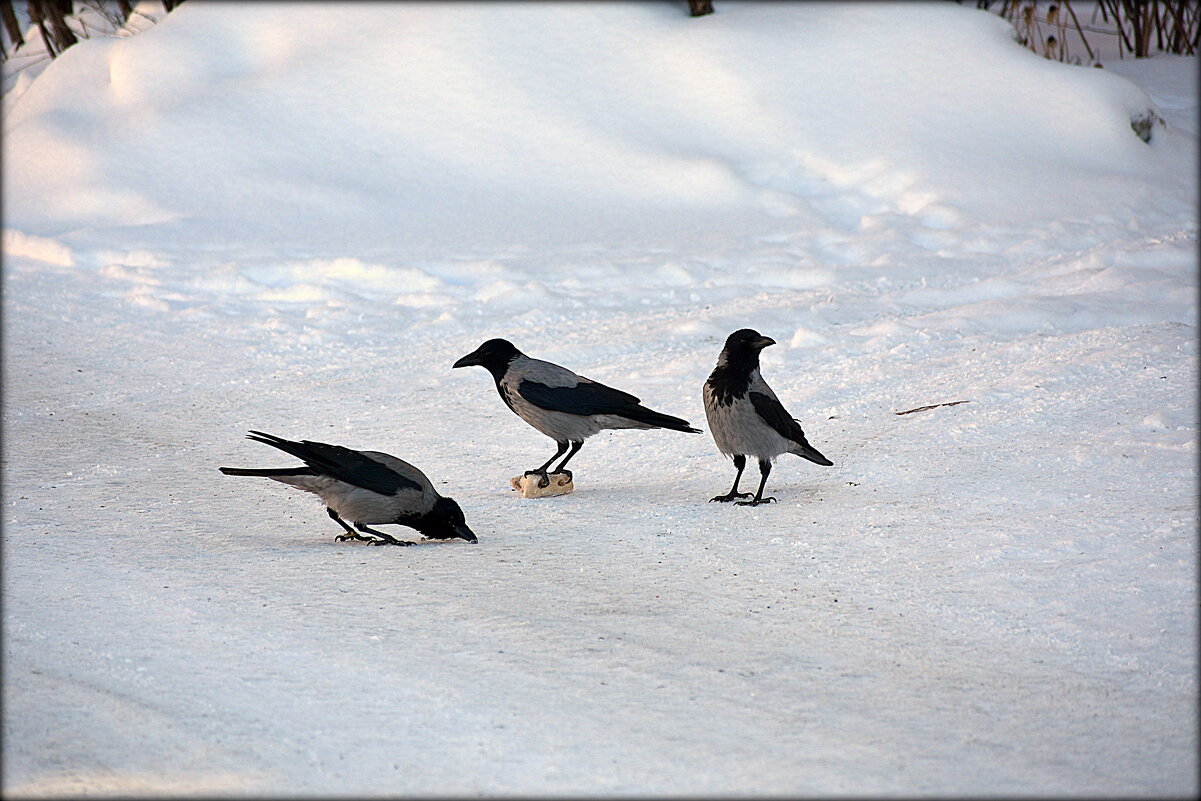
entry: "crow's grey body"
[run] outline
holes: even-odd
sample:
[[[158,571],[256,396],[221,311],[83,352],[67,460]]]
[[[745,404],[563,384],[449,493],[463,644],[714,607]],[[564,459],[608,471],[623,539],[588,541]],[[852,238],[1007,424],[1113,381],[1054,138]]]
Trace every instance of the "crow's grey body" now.
[[[566,452],[566,456],[553,472],[568,473],[564,467],[582,445],[585,439],[607,429],[642,429],[661,428],[692,433],[701,433],[685,420],[657,412],[642,405],[637,397],[584,377],[556,364],[528,357],[506,340],[494,338],[455,362],[454,367],[483,366],[491,373],[501,398],[510,409],[535,429],[556,441],[559,450],[541,467],[526,473],[540,475],[540,485],[547,486],[549,466]]]
[[[720,452],[729,457],[739,455],[752,456],[758,459],[774,459],[783,453],[792,453],[804,457],[801,444],[785,437],[764,421],[750,398],[750,392],[758,392],[779,404],[778,398],[761,376],[759,369],[755,368],[750,374],[747,395],[731,398],[727,405],[719,402],[717,393],[706,383],[703,394],[704,405],[710,431]]]
[[[219,468],[223,474],[267,477],[319,496],[325,504],[330,517],[341,525],[347,533],[337,538],[402,545],[411,545],[367,526],[371,525],[396,524],[408,526],[431,538],[444,539],[456,537],[475,542],[477,538],[466,525],[461,509],[452,499],[441,496],[423,472],[403,460],[382,452],[360,451],[308,440],[294,442],[252,430],[248,438],[277,448],[305,461],[305,467],[281,468]],[[345,521],[350,520],[358,531],[372,534],[380,539],[373,540],[355,533]]]
[[[614,414],[573,414],[539,406],[527,399],[521,392],[522,382],[536,383],[554,389],[573,389],[579,387],[602,386],[559,365],[525,356],[518,356],[510,362],[509,369],[497,383],[498,390],[511,410],[535,429],[559,442],[581,441],[604,430],[630,428],[649,429],[657,426]],[[629,396],[634,404],[639,403],[637,398]]]
[[[386,495],[325,475],[296,475],[268,476],[275,480],[318,495],[327,507],[334,509],[343,519],[370,524],[391,524],[426,514],[432,510],[439,496],[429,480],[421,471],[409,463],[385,453],[372,451],[359,451],[360,454],[382,465],[416,486],[399,488],[395,495]]]
[[[720,452],[733,458],[737,471],[733,487],[727,495],[714,497],[713,501],[727,501],[750,496],[737,490],[748,455],[757,458],[761,475],[759,489],[752,501],[739,501],[739,505],[756,505],[774,500],[762,496],[773,459],[784,453],[791,453],[818,464],[830,467],[831,462],[809,443],[799,423],[788,413],[762,377],[759,367],[759,352],[775,342],[750,329],[740,329],[729,336],[716,364],[703,389],[703,399],[709,427]]]

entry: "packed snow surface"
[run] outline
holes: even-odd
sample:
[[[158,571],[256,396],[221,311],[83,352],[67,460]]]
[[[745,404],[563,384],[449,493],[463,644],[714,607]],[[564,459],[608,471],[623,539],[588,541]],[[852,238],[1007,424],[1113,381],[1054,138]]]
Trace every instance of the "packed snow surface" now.
[[[1195,58],[1165,58],[1097,70],[1045,61],[1017,45],[1003,19],[960,4],[718,4],[717,14],[690,20],[683,3],[208,4],[191,0],[134,37],[87,39],[7,92],[4,113],[4,786],[6,793],[403,794],[878,794],[1189,795],[1197,792],[1197,163]],[[618,430],[590,439],[572,463],[577,490],[561,498],[520,500],[507,480],[549,458],[555,446],[506,410],[485,371],[449,366],[491,336],[640,396],[649,407],[705,425],[700,390],[727,334],[748,326],[774,338],[762,372],[833,468],[782,456],[766,488],[779,502],[751,509],[707,502],[734,479],[708,434]],[[417,465],[462,506],[480,541],[377,548],[345,542],[314,498],[265,479],[220,476],[217,466],[285,466],[291,458],[242,438],[249,429],[392,453]],[[1145,143],[1130,124],[1151,111],[1158,119]]]

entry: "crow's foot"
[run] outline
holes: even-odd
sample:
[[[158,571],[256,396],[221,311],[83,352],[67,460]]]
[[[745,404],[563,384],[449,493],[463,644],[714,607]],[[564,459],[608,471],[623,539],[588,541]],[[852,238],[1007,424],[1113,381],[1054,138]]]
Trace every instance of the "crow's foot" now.
[[[737,501],[735,505],[746,506],[756,506],[773,502],[777,500],[775,497],[769,496],[770,497],[759,498],[748,501]]]
[[[374,545],[385,545],[408,546],[415,545],[416,543],[409,541],[404,541],[389,537],[386,539],[376,539],[368,540],[369,544]]]
[[[725,495],[721,495],[711,498],[709,502],[729,502],[734,500],[737,498],[749,498],[753,496],[750,492],[739,493],[731,491]]]
[[[524,476],[539,476],[538,487],[541,488],[548,487],[550,482],[548,472],[539,470],[525,471]]]
[[[335,541],[349,541],[372,542],[376,541],[372,538],[363,536],[356,533],[349,533],[345,534],[335,536]]]

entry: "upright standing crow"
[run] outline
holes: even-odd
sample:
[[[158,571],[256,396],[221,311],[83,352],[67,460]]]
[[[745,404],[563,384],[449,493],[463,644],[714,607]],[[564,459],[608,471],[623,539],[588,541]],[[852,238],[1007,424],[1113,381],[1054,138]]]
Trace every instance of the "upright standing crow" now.
[[[404,461],[382,452],[352,450],[344,447],[306,440],[295,442],[252,430],[246,438],[273,446],[304,461],[304,467],[255,469],[220,467],[220,472],[229,475],[262,476],[317,494],[326,505],[328,515],[346,531],[335,540],[359,540],[375,545],[385,544],[407,546],[415,543],[396,539],[384,532],[371,528],[367,524],[398,524],[413,528],[428,538],[437,539],[461,538],[475,544],[477,537],[466,524],[463,512],[454,500],[440,496],[429,480],[420,470]],[[354,523],[353,529],[344,521],[343,516]],[[379,538],[365,537],[354,529]]]
[[[533,427],[556,441],[558,450],[544,465],[525,474],[539,476],[539,487],[549,485],[549,471],[572,475],[564,467],[581,447],[585,439],[605,429],[636,428],[640,429],[661,428],[690,433],[702,433],[684,420],[657,412],[640,405],[639,398],[578,375],[556,364],[527,357],[505,339],[491,339],[454,363],[453,367],[483,366],[492,374],[501,398],[512,411]],[[554,471],[549,470],[551,464],[566,451],[566,456]]]
[[[739,498],[750,498],[750,493],[738,493],[738,485],[749,455],[757,458],[761,475],[758,491],[752,501],[737,501],[737,505],[758,505],[776,500],[762,495],[774,458],[783,453],[792,453],[820,465],[832,466],[832,462],[810,445],[799,423],[785,409],[760,374],[759,356],[762,348],[775,344],[774,340],[749,329],[741,329],[731,334],[727,339],[716,366],[704,385],[703,399],[710,430],[719,449],[724,455],[731,456],[738,471],[730,493],[713,497],[711,501],[727,502]]]

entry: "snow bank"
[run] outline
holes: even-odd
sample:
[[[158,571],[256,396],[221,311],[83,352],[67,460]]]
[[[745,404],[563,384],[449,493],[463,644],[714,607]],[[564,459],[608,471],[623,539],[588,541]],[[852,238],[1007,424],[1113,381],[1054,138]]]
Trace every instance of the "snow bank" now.
[[[991,222],[1088,218],[1102,210],[1122,224],[1144,217],[1152,197],[1190,182],[1193,146],[1170,128],[1148,146],[1131,135],[1130,118],[1154,106],[1143,90],[1103,70],[1085,70],[1042,60],[1015,44],[1003,19],[965,9],[922,4],[899,17],[890,6],[734,4],[712,19],[684,24],[671,4],[398,4],[355,10],[304,4],[246,9],[189,3],[140,36],[83,42],[52,64],[11,110],[5,140],[9,192],[22,200],[6,214],[7,225],[28,233],[94,244],[115,237],[144,246],[237,250],[251,246],[338,257],[386,250],[442,254],[480,247],[576,245],[612,239],[645,245],[710,243],[753,231],[802,229],[816,220],[841,232],[870,228],[881,215],[911,219],[914,235]]]

